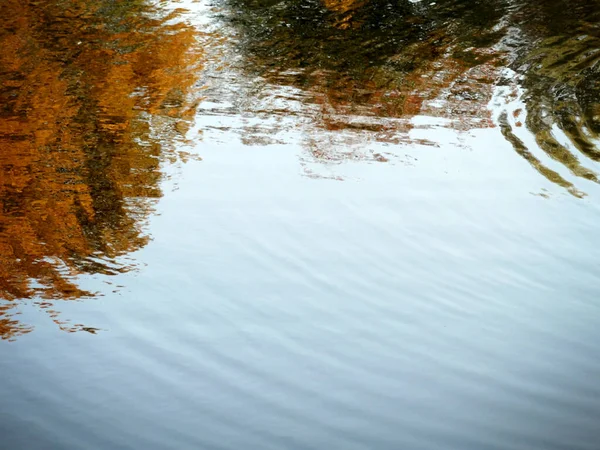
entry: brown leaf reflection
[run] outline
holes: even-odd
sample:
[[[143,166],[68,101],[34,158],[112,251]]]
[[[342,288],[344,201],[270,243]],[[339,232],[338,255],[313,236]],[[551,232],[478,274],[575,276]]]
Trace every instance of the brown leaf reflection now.
[[[584,195],[573,183],[600,182],[593,163],[599,161],[600,105],[600,2],[596,0],[550,0],[542,2],[531,0],[440,0],[433,2],[414,0],[304,0],[300,1],[226,0],[229,7],[224,16],[235,29],[240,53],[244,55],[242,71],[250,77],[261,80],[272,97],[288,95],[290,86],[303,103],[303,109],[293,105],[278,114],[304,115],[302,123],[308,160],[328,163],[351,159],[378,160],[368,144],[434,144],[411,139],[415,116],[433,117],[446,126],[460,131],[493,126],[539,174],[578,197]],[[489,105],[503,85],[520,92],[518,99],[505,98],[506,104]],[[255,127],[245,131],[244,142],[266,142],[270,130],[257,131]],[[536,148],[524,148],[532,141],[523,134],[532,136]],[[557,162],[563,166],[558,171],[549,168]],[[262,104],[268,95],[256,96]],[[516,104],[515,112],[507,103]]]
[[[487,105],[492,97],[493,86],[507,55],[496,46],[504,35],[499,31],[504,12],[491,1],[440,1],[433,6],[405,0],[305,0],[301,2],[278,2],[243,0],[230,0],[229,18],[237,30],[246,73],[260,77],[267,86],[292,87],[302,92],[305,113],[309,111],[311,129],[305,129],[305,147],[313,160],[329,163],[349,159],[388,160],[366,150],[368,143],[436,145],[431,141],[409,138],[415,114],[447,119],[453,128],[464,130],[494,125]],[[246,134],[245,141],[253,142]]]
[[[0,5],[3,19],[0,30],[0,220],[0,300],[0,336],[6,340],[29,330],[11,315],[17,300],[37,298],[39,306],[48,310],[55,323],[67,330],[86,329],[83,325],[72,326],[58,320],[57,312],[51,309],[52,301],[80,298],[91,294],[77,286],[76,277],[83,273],[115,274],[130,268],[117,258],[146,245],[148,238],[142,231],[144,220],[152,210],[154,199],[160,197],[161,162],[176,154],[175,144],[181,140],[194,113],[193,90],[201,57],[192,28],[176,20],[177,12],[167,15],[144,1],[26,0],[4,0]]]

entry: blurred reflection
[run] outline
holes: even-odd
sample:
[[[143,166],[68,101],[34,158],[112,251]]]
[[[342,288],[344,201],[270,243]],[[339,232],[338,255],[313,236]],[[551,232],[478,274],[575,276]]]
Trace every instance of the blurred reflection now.
[[[498,27],[505,11],[505,5],[487,1],[458,1],[421,4],[403,0],[308,0],[300,2],[275,2],[256,0],[230,0],[230,19],[240,32],[240,45],[245,58],[245,71],[264,78],[268,84],[297,88],[305,94],[304,102],[314,104],[319,110],[312,115],[313,124],[324,133],[307,133],[306,146],[315,158],[325,160],[362,158],[361,151],[369,140],[392,144],[409,142],[408,133],[413,126],[409,118],[418,114],[449,118],[455,128],[466,129],[491,125],[491,115],[487,107],[500,65],[505,55],[494,47],[503,36]],[[378,160],[386,160],[376,154],[371,156]]]
[[[50,308],[54,299],[75,299],[91,294],[79,288],[75,279],[81,273],[113,274],[129,269],[118,258],[145,245],[149,238],[141,232],[144,220],[152,210],[153,200],[160,197],[161,162],[175,153],[175,142],[182,141],[194,111],[192,90],[201,56],[191,28],[176,21],[176,13],[165,15],[142,0],[124,2],[72,0],[4,0],[0,5],[2,20],[0,27],[0,139],[0,297],[0,337],[9,338],[28,330],[9,315],[17,299],[37,298],[41,308]],[[71,326],[58,320],[57,312],[49,310],[56,323],[67,330],[84,329],[83,325]]]
[[[230,0],[226,17],[238,31],[244,69],[250,76],[263,78],[268,85],[293,87],[303,93],[303,103],[315,105],[319,110],[310,117],[320,133],[310,132],[305,145],[316,159],[330,160],[360,157],[359,150],[370,140],[391,143],[410,142],[411,116],[422,115],[445,118],[454,129],[465,130],[480,127],[498,126],[517,151],[543,176],[578,196],[583,194],[561,175],[545,166],[542,160],[549,157],[561,163],[575,176],[598,182],[597,174],[585,165],[586,159],[598,160],[600,65],[600,2],[596,0],[552,0],[545,2],[502,0],[443,0],[435,2],[412,0],[306,0],[300,1]],[[510,87],[496,112],[488,107],[498,84]],[[515,129],[524,124],[539,148],[528,148]],[[509,76],[502,68],[512,68]],[[354,142],[356,151],[348,151]]]
[[[519,31],[523,46],[514,63],[515,70],[523,76],[525,111],[512,110],[517,123],[521,115],[526,116],[524,121],[529,131],[534,134],[536,143],[546,155],[562,164],[574,175],[598,183],[598,175],[585,166],[585,162],[600,161],[600,154],[598,136],[600,132],[600,2],[596,0],[556,1],[523,4],[513,19],[521,24]],[[560,177],[555,177],[554,181],[567,188],[575,195],[583,195],[569,182]]]
[[[0,152],[0,296],[0,336],[11,338],[30,329],[15,320],[15,300],[33,297],[64,330],[92,329],[60,322],[50,300],[87,297],[76,281],[78,274],[112,274],[128,270],[121,257],[147,243],[142,227],[160,193],[161,162],[173,155],[178,142],[183,142],[196,108],[194,89],[202,61],[211,60],[202,76],[213,83],[204,116],[218,116],[214,127],[230,135],[238,132],[246,145],[283,143],[299,134],[310,161],[337,163],[352,158],[386,162],[391,154],[369,148],[371,143],[437,145],[434,141],[412,137],[416,115],[428,118],[421,129],[442,125],[461,130],[493,126],[539,174],[578,197],[585,195],[574,182],[599,182],[593,165],[600,161],[600,0],[549,0],[545,2],[506,0],[224,0],[211,10],[210,25],[220,34],[201,49],[197,46],[197,31],[179,21],[179,12],[166,14],[146,0],[122,1],[57,0],[31,1],[4,0],[0,5]]]

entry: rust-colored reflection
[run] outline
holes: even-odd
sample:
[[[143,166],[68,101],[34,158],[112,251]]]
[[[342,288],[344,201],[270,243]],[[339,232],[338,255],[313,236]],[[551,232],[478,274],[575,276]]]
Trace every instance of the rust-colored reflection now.
[[[0,27],[0,217],[0,311],[0,336],[6,340],[29,330],[12,315],[18,299],[36,299],[40,307],[48,309],[56,323],[67,330],[84,329],[83,325],[71,326],[58,320],[57,312],[51,309],[53,300],[81,298],[90,294],[77,285],[76,276],[83,273],[113,274],[128,269],[118,258],[143,246],[148,240],[141,228],[153,205],[153,200],[160,197],[161,162],[175,151],[175,142],[181,140],[194,111],[192,90],[201,55],[191,28],[175,20],[176,14],[164,15],[143,1],[25,0],[4,0],[0,5],[2,20]]]

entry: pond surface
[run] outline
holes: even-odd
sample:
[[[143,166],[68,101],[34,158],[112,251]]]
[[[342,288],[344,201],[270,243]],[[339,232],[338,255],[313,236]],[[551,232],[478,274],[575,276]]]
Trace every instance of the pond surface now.
[[[3,0],[0,7],[0,448],[15,449],[316,449],[598,450],[600,443],[600,240],[600,1],[436,0],[205,0],[163,1]]]

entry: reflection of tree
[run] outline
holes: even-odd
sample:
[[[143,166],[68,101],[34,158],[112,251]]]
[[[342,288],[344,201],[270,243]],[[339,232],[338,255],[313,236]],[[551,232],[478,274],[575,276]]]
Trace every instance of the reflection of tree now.
[[[433,3],[404,0],[306,0],[298,2],[259,0],[230,0],[229,16],[239,31],[247,71],[262,77],[272,84],[293,86],[303,90],[321,110],[315,125],[331,131],[368,130],[380,141],[397,135],[402,126],[389,120],[366,120],[357,124],[357,118],[402,119],[421,113],[440,115],[452,120],[454,126],[465,128],[492,125],[487,107],[502,65],[513,67],[523,79],[527,117],[524,122],[542,153],[564,165],[573,175],[597,182],[597,175],[583,165],[584,158],[597,160],[600,156],[594,137],[600,132],[600,108],[598,104],[600,85],[599,43],[600,3],[596,0],[550,0],[546,2],[506,0],[441,0]],[[514,130],[522,121],[508,112],[498,120],[502,132],[515,147],[543,176],[579,195],[573,184],[548,167],[525,146]],[[316,156],[335,157],[326,138],[324,146],[311,145]],[[571,145],[562,143],[553,130],[555,124],[565,133]]]
[[[525,89],[526,125],[535,137],[536,144],[549,157],[565,166],[574,175],[598,183],[598,175],[583,165],[581,159],[600,161],[600,151],[594,142],[600,131],[600,3],[596,0],[579,0],[568,2],[556,0],[551,2],[525,3],[517,13],[515,20],[519,20],[524,46],[515,62],[516,70],[525,75],[523,83]],[[578,196],[583,195],[568,181],[538,162],[531,163],[540,173]],[[512,133],[508,114],[502,121],[503,128]],[[562,132],[565,139],[559,139]],[[519,143],[515,147],[518,152]]]
[[[243,0],[230,0],[232,21],[240,31],[241,43],[246,61],[246,70],[262,77],[272,84],[293,86],[302,89],[321,110],[314,125],[337,134],[370,135],[383,142],[398,142],[399,131],[405,132],[411,127],[407,118],[426,110],[431,114],[445,114],[463,128],[490,124],[485,105],[491,91],[491,83],[498,72],[493,61],[501,56],[488,50],[503,35],[493,28],[502,19],[502,13],[486,1],[454,2],[437,2],[436,6],[422,5],[405,0],[311,0],[299,2],[278,2]],[[339,156],[326,137],[320,146],[312,135],[309,146],[312,154],[318,158],[334,159]],[[437,109],[432,102],[441,96],[445,97],[444,109]],[[347,139],[339,147],[348,148]]]
[[[159,197],[160,162],[171,141],[178,138],[193,110],[189,101],[190,91],[195,81],[190,68],[195,63],[194,36],[189,27],[172,24],[172,17],[161,18],[142,1],[119,2],[74,0],[37,2],[21,0],[5,0],[0,6],[3,22],[0,32],[0,176],[0,297],[9,301],[36,296],[48,299],[73,299],[89,294],[80,289],[72,278],[79,273],[113,273],[127,269],[114,259],[144,245],[148,238],[141,233],[140,226],[152,207],[152,199]],[[6,315],[8,309],[0,309],[0,335],[7,338],[18,331],[19,324]]]

